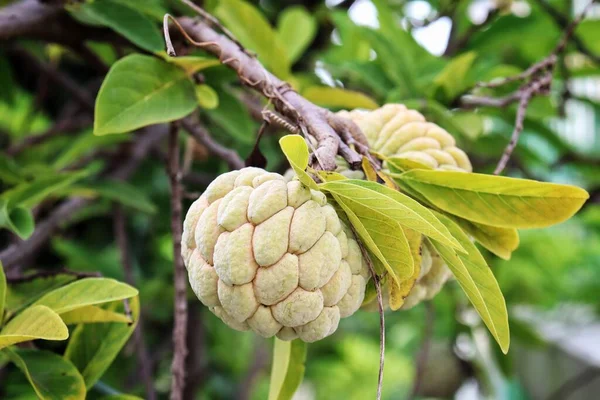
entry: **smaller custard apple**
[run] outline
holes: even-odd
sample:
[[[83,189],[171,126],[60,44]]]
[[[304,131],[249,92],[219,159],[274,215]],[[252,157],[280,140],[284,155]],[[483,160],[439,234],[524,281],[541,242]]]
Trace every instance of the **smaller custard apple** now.
[[[311,190],[297,180],[287,182],[281,175],[256,168],[249,167],[219,175],[191,206],[185,218],[182,240],[182,254],[192,289],[202,303],[231,328],[242,331],[251,330],[264,337],[276,336],[283,340],[301,339],[306,342],[314,342],[332,334],[337,328],[340,319],[352,315],[360,306],[364,298],[366,284],[369,278],[368,268],[355,238],[322,192]]]

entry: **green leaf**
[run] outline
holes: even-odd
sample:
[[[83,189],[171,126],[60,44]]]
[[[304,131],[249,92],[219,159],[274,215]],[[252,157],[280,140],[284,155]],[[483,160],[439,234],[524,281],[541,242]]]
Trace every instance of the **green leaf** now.
[[[61,170],[76,162],[85,156],[103,148],[128,141],[130,137],[123,135],[116,135],[100,136],[94,135],[91,129],[87,130],[73,137],[68,144],[63,147],[58,155],[52,163],[52,166],[57,170]]]
[[[111,28],[142,49],[151,52],[157,52],[163,50],[164,46],[164,42],[159,31],[153,22],[134,8],[109,0],[101,0],[81,5],[81,10],[85,15],[89,19],[97,24]]]
[[[73,364],[67,360],[56,354],[49,351],[28,349],[16,349],[4,349],[3,353],[23,372],[35,391],[38,397],[43,400],[84,400],[86,397],[86,388],[82,377]]]
[[[400,284],[402,280],[410,278],[415,270],[408,242],[399,224],[389,216],[365,205],[342,196],[337,195],[335,191],[330,191],[337,204],[341,207],[366,247],[380,262],[397,284]],[[345,182],[338,181],[329,183]]]
[[[176,120],[181,118],[192,112],[196,106],[196,100],[193,83],[189,80],[184,71],[173,65],[154,57],[137,54],[133,54],[118,61],[112,66],[101,87],[96,100],[94,127],[94,134],[99,135],[128,132],[147,125]]]
[[[412,170],[399,176],[401,180],[425,197],[429,202],[444,211],[477,223],[506,228],[535,228],[544,227],[565,221],[577,212],[589,196],[585,190],[572,186],[490,175],[445,171]]]
[[[519,244],[519,237],[516,229],[495,227],[476,223],[460,218],[454,217],[452,219],[467,233],[485,248],[502,259],[509,260],[513,251],[516,250]]]
[[[312,86],[305,89],[302,94],[306,99],[321,106],[331,108],[356,109],[354,108],[373,109],[380,107],[372,98],[360,92],[336,87],[320,86]]]
[[[67,346],[64,357],[75,365],[81,373],[84,379],[86,387],[89,389],[99,380],[106,370],[112,363],[133,332],[137,324],[139,317],[139,301],[137,296],[130,301],[130,306],[134,324],[109,323],[81,324],[74,330]]]
[[[404,227],[409,228],[439,241],[460,251],[465,251],[458,242],[449,232],[445,225],[440,222],[431,211],[406,195],[378,183],[360,180],[349,179],[343,181],[331,182],[320,184],[321,188],[353,201],[361,203],[377,212],[382,213]]]
[[[13,159],[3,154],[0,154],[0,180],[6,183],[12,184],[16,184],[22,182],[24,178],[21,168],[17,165]]]
[[[101,197],[115,201],[132,208],[147,213],[152,214],[156,213],[156,207],[143,191],[131,184],[123,181],[109,180],[102,181],[80,185],[78,185],[78,188],[82,188],[98,195]]]
[[[471,51],[465,53],[453,58],[435,78],[434,85],[443,89],[446,99],[453,99],[464,91],[470,84],[466,78],[467,75],[476,57],[476,53]]]
[[[83,307],[60,314],[60,316],[65,324],[69,325],[73,324],[84,323],[113,322],[130,323],[132,322],[130,318],[123,314],[108,310],[93,305]]]
[[[600,20],[596,19],[588,19],[580,22],[577,27],[575,32],[578,37],[584,43],[586,48],[590,50],[594,54],[600,54],[600,45],[596,39],[600,33]]]
[[[136,289],[124,283],[108,278],[86,278],[74,282],[46,294],[34,303],[36,305],[45,305],[60,314],[86,306],[104,303],[112,301],[121,300],[137,296],[138,292]]]
[[[27,308],[8,322],[0,332],[0,348],[2,348],[21,342],[39,339],[48,340],[66,340],[69,336],[68,330],[58,314],[49,308],[40,305]]]
[[[7,285],[6,278],[4,270],[4,268],[1,261],[0,262],[0,328],[2,327],[3,323],[5,306],[6,302],[7,292]]]
[[[450,232],[461,244],[467,250],[467,254],[457,253],[452,249],[434,240],[429,241],[447,264],[472,304],[506,355],[510,342],[508,315],[505,300],[497,282],[491,270],[477,248],[470,240],[468,236],[452,221],[441,214],[436,213],[439,220],[446,225]]]
[[[283,341],[275,338],[274,342],[273,359],[270,382],[268,400],[290,400],[300,385],[304,377],[307,348],[307,344],[301,340]]]
[[[279,15],[278,20],[277,33],[280,43],[285,44],[289,60],[292,64],[300,58],[313,40],[317,32],[317,22],[314,16],[309,13],[303,6],[293,6],[287,8]]]
[[[218,107],[219,103],[219,97],[216,91],[210,86],[205,84],[195,86],[195,90],[196,96],[198,103],[202,108],[207,109],[214,109]]]
[[[281,79],[286,79],[290,72],[290,62],[288,58],[287,50],[267,20],[256,7],[245,1],[239,0],[221,0],[214,13],[221,21],[240,41],[244,46],[256,52],[260,60],[277,76]]]
[[[87,175],[86,171],[53,173],[46,176],[42,176],[31,181],[20,184],[5,192],[0,195],[0,200],[7,200],[9,209],[18,206],[29,208],[35,206],[50,195],[72,184]]]
[[[164,59],[168,62],[174,64],[183,69],[188,76],[192,75],[207,68],[220,65],[219,59],[200,56],[182,56],[172,57],[164,53]]]
[[[309,174],[305,171],[308,165],[309,155],[308,147],[303,137],[299,135],[286,135],[279,140],[280,147],[300,181],[306,186],[315,190],[319,190],[319,188]]]
[[[0,228],[5,228],[10,230],[22,239],[26,239],[33,233],[35,224],[33,215],[30,209],[18,206],[8,209],[8,201],[4,199],[0,199]]]

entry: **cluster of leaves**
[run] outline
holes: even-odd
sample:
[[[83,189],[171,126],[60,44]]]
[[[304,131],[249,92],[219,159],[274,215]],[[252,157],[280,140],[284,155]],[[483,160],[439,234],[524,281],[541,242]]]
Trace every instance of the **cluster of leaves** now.
[[[33,277],[8,285],[3,271],[0,267],[0,354],[2,363],[13,362],[28,381],[36,395],[41,399],[85,399],[87,391],[95,385],[128,340],[136,326],[139,315],[139,303],[137,290],[126,284],[108,278],[89,278],[77,280],[72,274],[61,274],[45,277]],[[61,341],[69,340],[62,357],[54,352],[37,348],[19,347],[14,345],[34,340]],[[127,302],[126,313],[122,312],[124,302]],[[74,327],[70,333],[68,326]]]

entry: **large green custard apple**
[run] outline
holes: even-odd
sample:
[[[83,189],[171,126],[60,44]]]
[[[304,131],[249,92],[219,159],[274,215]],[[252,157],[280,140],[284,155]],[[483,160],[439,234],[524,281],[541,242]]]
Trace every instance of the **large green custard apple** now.
[[[185,218],[182,242],[182,255],[188,272],[190,285],[200,301],[225,323],[236,330],[251,330],[264,337],[276,336],[284,341],[299,338],[306,342],[314,342],[332,334],[337,329],[340,318],[351,316],[362,304],[369,273],[358,244],[351,232],[340,219],[322,192],[309,189],[297,180],[287,182],[281,175],[250,167],[220,175],[191,206]]]

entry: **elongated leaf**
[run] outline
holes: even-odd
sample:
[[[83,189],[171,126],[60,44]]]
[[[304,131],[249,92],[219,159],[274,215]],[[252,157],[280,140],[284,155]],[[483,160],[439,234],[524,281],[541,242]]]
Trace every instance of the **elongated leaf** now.
[[[454,217],[453,220],[467,233],[471,236],[479,243],[488,250],[504,260],[509,260],[513,251],[516,250],[519,244],[519,237],[516,229],[495,227],[476,223],[460,218]]]
[[[81,373],[84,379],[86,387],[89,389],[98,381],[113,361],[133,332],[137,324],[139,317],[139,301],[137,296],[130,300],[130,306],[134,323],[132,324],[116,323],[106,323],[84,324],[78,325],[76,329],[72,332],[72,337],[68,344],[64,357],[75,365]]]
[[[130,318],[123,314],[101,308],[101,307],[90,305],[60,314],[60,316],[65,324],[69,325],[73,324],[86,323],[113,322],[130,323],[132,322]]]
[[[274,342],[273,359],[268,400],[290,400],[303,380],[305,368],[307,344],[301,340],[283,341],[275,338]]]
[[[368,96],[360,92],[335,87],[319,86],[313,86],[303,90],[302,95],[308,100],[324,107],[350,109],[358,108],[371,109],[379,108],[379,106],[375,101]]]
[[[276,33],[267,20],[256,7],[245,1],[241,0],[221,0],[215,12],[216,16],[224,23],[241,42],[246,47],[256,52],[259,58],[274,74],[283,79],[287,78],[290,72],[290,63],[285,46],[281,43]]]
[[[122,59],[115,63],[107,75],[101,87],[96,100],[94,127],[94,134],[99,135],[127,132],[145,126],[162,122],[167,122],[181,118],[193,111],[196,106],[196,101],[193,84],[186,75],[184,71],[173,65],[154,57],[137,54],[133,54]]]
[[[3,326],[4,312],[6,302],[7,292],[7,287],[6,278],[3,266],[1,260],[0,262],[0,328]]]
[[[29,208],[38,204],[48,196],[70,185],[86,176],[88,172],[82,171],[76,172],[52,173],[46,176],[42,176],[29,182],[24,182],[5,192],[0,195],[0,200],[7,200],[9,210],[13,207],[18,206]]]
[[[96,23],[109,27],[123,36],[139,47],[150,52],[157,52],[163,50],[164,46],[164,42],[156,25],[144,15],[132,7],[110,0],[103,0],[84,4],[81,6],[87,18],[91,18]]]
[[[299,59],[310,44],[314,38],[317,32],[317,21],[303,6],[293,6],[285,9],[279,16],[277,29],[277,33],[280,43],[285,44],[289,60],[292,64]]]
[[[24,179],[21,169],[13,159],[3,154],[0,154],[0,179],[6,183],[13,184],[21,183]]]
[[[344,180],[345,180],[349,179],[347,177],[337,172],[331,171],[318,171],[318,176],[325,182]]]
[[[399,285],[402,280],[410,277],[414,272],[413,262],[407,240],[399,224],[388,216],[364,205],[331,191],[333,197],[337,203],[341,207],[368,250],[377,258],[395,281]]]
[[[101,196],[146,213],[153,214],[156,212],[156,207],[146,195],[140,190],[134,186],[124,181],[107,180],[99,182],[82,185],[81,187]]]
[[[308,148],[304,139],[299,135],[286,135],[280,139],[279,143],[283,152],[300,181],[306,186],[315,190],[319,190],[319,188],[314,181],[306,171],[308,164],[309,155]]]
[[[68,274],[59,274],[31,279],[23,282],[13,283],[7,287],[6,307],[6,311],[10,313],[14,313],[34,302],[46,293],[75,280],[75,276]]]
[[[0,349],[16,343],[38,339],[51,340],[64,340],[68,338],[69,334],[66,326],[57,313],[45,306],[33,306],[21,312],[14,318],[8,322],[0,332]]]
[[[442,210],[477,223],[508,228],[533,228],[544,227],[564,221],[569,218],[579,210],[589,196],[585,190],[573,186],[481,174],[444,171],[413,170],[400,175],[400,179],[425,197],[431,203]]]
[[[378,183],[359,180],[348,179],[343,181],[331,182],[320,185],[321,188],[364,205],[392,219],[401,225],[414,230],[459,250],[463,250],[461,246],[456,239],[452,237],[448,230],[434,215],[431,211],[406,195]]]
[[[414,268],[413,273],[408,279],[402,280],[399,285],[395,280],[390,280],[388,284],[389,298],[389,306],[393,311],[400,309],[404,303],[405,298],[407,297],[414,286],[421,272],[421,260],[422,262],[421,252],[422,240],[423,236],[419,233],[410,229],[404,228],[403,230],[409,245],[413,261]]]
[[[98,304],[125,299],[137,296],[138,292],[136,289],[128,285],[109,278],[86,278],[74,282],[46,294],[34,303],[36,305],[43,305],[48,307],[60,314],[86,306]]]
[[[48,351],[28,349],[4,349],[3,353],[23,372],[35,391],[41,400],[84,400],[86,397],[86,388],[82,377],[73,364],[67,360],[56,354]]]
[[[468,236],[450,219],[438,213],[437,218],[446,225],[451,233],[461,244],[467,250],[467,254],[457,253],[452,249],[434,240],[429,240],[435,249],[445,261],[474,307],[506,355],[510,342],[510,337],[508,321],[508,313],[503,295],[491,270],[477,248],[470,240]]]

